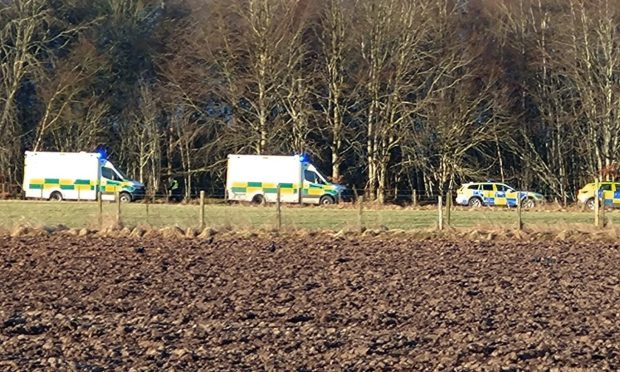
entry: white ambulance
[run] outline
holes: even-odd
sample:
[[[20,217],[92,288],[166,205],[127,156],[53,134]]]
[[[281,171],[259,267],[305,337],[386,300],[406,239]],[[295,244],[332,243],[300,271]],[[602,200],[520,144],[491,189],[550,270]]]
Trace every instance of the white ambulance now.
[[[278,185],[280,186],[280,201],[290,203],[333,204],[348,198],[349,194],[345,186],[328,182],[324,176],[311,164],[306,155],[284,156],[242,155],[228,155],[228,160],[226,182],[226,196],[228,200],[254,202],[252,203],[276,202]]]
[[[81,152],[77,153],[63,152],[32,152],[26,151],[25,159],[23,189],[27,198],[34,198],[54,200],[58,201],[65,200],[97,200],[98,191],[100,191],[102,200],[115,200],[117,192],[121,201],[128,202],[144,198],[144,184],[128,178],[108,161],[102,153],[91,153]]]

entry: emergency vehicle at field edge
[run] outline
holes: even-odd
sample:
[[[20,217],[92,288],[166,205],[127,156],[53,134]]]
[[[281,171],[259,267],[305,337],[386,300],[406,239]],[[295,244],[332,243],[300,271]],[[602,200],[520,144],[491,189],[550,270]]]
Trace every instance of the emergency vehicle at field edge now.
[[[228,200],[258,203],[277,201],[277,190],[280,186],[280,202],[319,204],[325,205],[337,203],[347,196],[347,188],[342,185],[328,182],[324,176],[311,164],[305,155],[285,156],[245,155],[238,155],[230,154],[228,160],[226,182],[226,196]]]
[[[144,184],[130,179],[122,173],[101,153],[71,152],[32,152],[26,151],[25,158],[23,188],[26,198],[34,198],[54,200],[58,201],[65,200],[96,200],[99,191],[103,200],[115,200],[117,192],[122,203],[144,198]]]
[[[488,182],[480,182],[476,183],[465,183],[457,190],[456,204],[465,205],[473,207],[488,206],[502,206],[517,207],[517,200],[521,201],[521,206],[525,208],[532,208],[537,204],[545,202],[543,194],[526,191],[517,191],[513,188],[502,183]]]
[[[600,200],[604,200],[604,205],[610,207],[615,207],[620,206],[620,182],[604,181],[599,182],[598,196]],[[578,202],[585,204],[586,207],[590,209],[594,209],[595,191],[595,183],[589,183],[580,189],[577,196]]]

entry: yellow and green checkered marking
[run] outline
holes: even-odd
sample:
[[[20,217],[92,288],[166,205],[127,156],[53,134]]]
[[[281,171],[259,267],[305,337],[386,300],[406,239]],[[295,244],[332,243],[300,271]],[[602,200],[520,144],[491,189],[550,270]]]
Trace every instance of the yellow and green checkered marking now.
[[[92,191],[96,190],[97,180],[79,179],[70,179],[44,178],[39,179],[30,179],[28,186],[30,189],[37,190],[53,189],[83,191]],[[120,191],[131,186],[131,183],[125,182],[106,180],[102,180],[102,184],[99,189],[103,192],[113,192]]]
[[[278,193],[277,192],[278,183],[251,182],[233,182],[231,190],[234,193],[248,193],[253,194],[257,193],[272,194]],[[303,188],[303,195],[308,196],[321,196],[326,193],[333,194],[335,193],[335,185],[320,185],[312,184]],[[294,194],[298,193],[299,184],[289,183],[280,183],[281,194]]]
[[[233,182],[232,187],[232,193],[256,193],[261,192],[266,193],[277,193],[278,184],[274,183],[252,182]],[[281,194],[294,194],[298,192],[298,185],[291,183],[280,183]]]

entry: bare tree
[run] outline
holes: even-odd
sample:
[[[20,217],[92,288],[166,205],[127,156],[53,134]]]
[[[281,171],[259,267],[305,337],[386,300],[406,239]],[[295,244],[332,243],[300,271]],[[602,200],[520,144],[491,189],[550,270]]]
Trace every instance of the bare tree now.
[[[22,129],[17,119],[16,95],[26,77],[39,74],[41,67],[40,61],[41,49],[44,44],[40,39],[40,33],[45,26],[48,16],[45,0],[17,0],[1,10],[0,17],[3,26],[0,32],[0,134],[0,174],[4,174],[10,183],[17,183],[18,168],[11,165],[22,163],[22,150],[21,143]]]
[[[322,110],[324,114],[325,124],[324,130],[330,141],[329,146],[331,158],[331,177],[336,180],[341,179],[341,172],[340,168],[344,159],[346,135],[344,119],[347,109],[347,94],[350,89],[351,81],[347,69],[350,65],[350,61],[346,58],[352,56],[353,43],[351,33],[351,17],[347,16],[354,9],[351,1],[343,0],[328,0],[321,9],[320,28],[318,38],[320,43],[322,60],[321,69],[318,73],[323,87],[322,101],[326,102]]]
[[[106,70],[92,44],[83,39],[80,44],[74,47],[68,58],[62,60],[52,59],[53,67],[40,76],[38,88],[40,97],[44,103],[43,114],[36,129],[33,151],[39,151],[45,148],[45,138],[58,127],[68,124],[63,115],[75,105],[79,105],[89,96],[92,77]],[[66,136],[74,136],[77,134],[63,131]],[[56,143],[56,148],[67,147],[62,144]]]

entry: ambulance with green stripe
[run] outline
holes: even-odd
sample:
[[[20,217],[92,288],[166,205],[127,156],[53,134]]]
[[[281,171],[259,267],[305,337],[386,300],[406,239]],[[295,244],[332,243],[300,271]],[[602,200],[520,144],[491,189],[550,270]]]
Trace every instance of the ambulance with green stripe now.
[[[258,203],[277,201],[277,193],[279,185],[281,202],[294,203],[320,204],[325,205],[337,203],[347,198],[349,194],[348,190],[345,186],[328,182],[324,176],[311,164],[306,155],[284,156],[242,155],[229,155],[227,169],[226,192],[228,200]]]
[[[102,200],[115,200],[117,192],[122,202],[128,202],[144,198],[144,184],[128,178],[100,153],[91,153],[81,152],[77,153],[63,152],[25,152],[25,159],[23,187],[26,198],[35,198],[53,200],[97,200],[98,190],[101,194]]]

